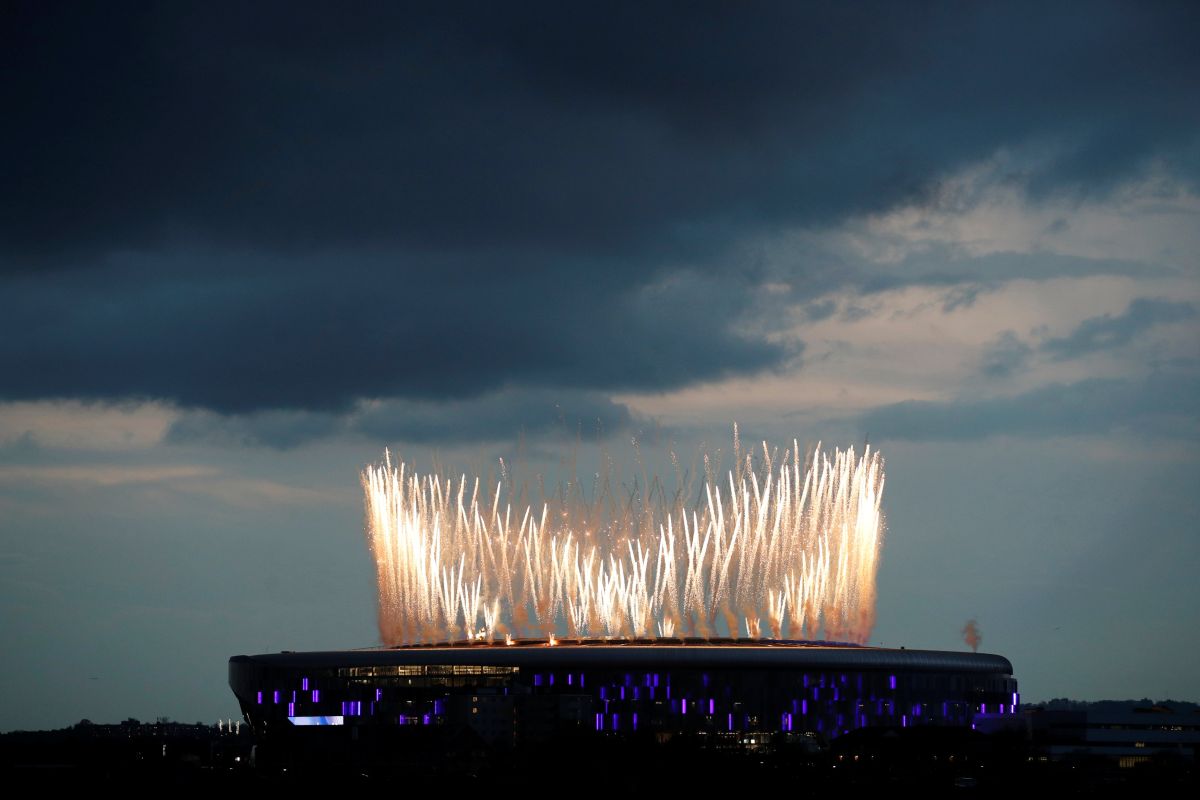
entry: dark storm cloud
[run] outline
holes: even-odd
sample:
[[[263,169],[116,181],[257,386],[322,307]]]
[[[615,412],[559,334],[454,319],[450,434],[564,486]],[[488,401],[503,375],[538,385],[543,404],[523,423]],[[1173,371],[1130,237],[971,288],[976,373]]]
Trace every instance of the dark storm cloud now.
[[[386,242],[438,247],[508,243],[591,248],[677,244],[692,224],[749,225],[832,218],[920,197],[949,169],[1005,146],[1041,140],[1050,152],[1022,180],[1086,186],[1128,173],[1147,158],[1181,152],[1195,141],[1196,10],[1186,5],[1093,4],[1085,17],[1074,9],[876,4],[817,7],[781,3],[748,11],[723,4],[653,5],[459,4],[440,9],[384,6],[340,14],[335,6],[289,3],[226,6],[171,4],[115,13],[107,3],[70,7],[28,4],[4,26],[5,106],[12,124],[3,127],[8,192],[0,232],[11,251],[29,257],[68,250],[142,247],[178,237],[286,249]]]
[[[363,410],[353,421],[354,429],[376,441],[400,440],[409,442],[476,441],[495,438],[510,439],[521,433],[532,434],[553,431],[593,439],[623,432],[635,424],[627,407],[599,394],[588,392],[510,390],[499,392],[497,396],[435,404],[406,401],[391,401],[377,404]]]
[[[239,415],[227,415],[199,410],[186,412],[172,422],[164,438],[168,444],[206,444],[222,446],[265,446],[281,450],[286,450],[345,431],[348,427],[345,416],[328,412],[272,409]]]
[[[1191,303],[1150,298],[1137,298],[1131,302],[1125,312],[1115,316],[1108,314],[1086,319],[1067,336],[1048,340],[1040,348],[1057,360],[1065,360],[1126,345],[1139,334],[1156,325],[1170,323],[1190,319],[1196,317],[1196,309]]]
[[[1115,431],[1190,439],[1200,437],[1200,379],[1194,374],[1156,374],[1144,380],[1091,379],[1069,384],[1057,384],[1007,398],[945,402],[909,401],[874,409],[857,420],[872,438],[935,441],[975,440],[1000,435],[1045,437],[1110,433]]]
[[[471,399],[442,401],[386,400],[368,402],[348,413],[268,410],[238,415],[224,415],[203,411],[188,412],[173,422],[166,436],[168,442],[271,447],[284,450],[336,434],[358,434],[376,442],[443,443],[511,440],[522,434],[533,435],[557,432],[590,440],[628,431],[635,423],[627,407],[597,393],[583,391],[509,389]]]
[[[305,4],[30,5],[8,6],[0,35],[3,164],[0,168],[0,397],[158,398],[232,414],[271,409],[346,410],[363,397],[470,398],[507,386],[656,390],[781,366],[797,355],[771,343],[754,323],[754,292],[767,273],[746,242],[784,227],[832,225],[849,216],[934,197],[944,176],[999,149],[1037,151],[1015,181],[1040,193],[1101,191],[1158,158],[1195,177],[1196,9],[1187,5],[1094,4],[1088,10],[972,5],[803,5],[487,4],[342,8]],[[789,277],[811,297],[850,280],[867,289],[939,275],[870,277],[798,262]]]
[[[389,259],[361,255],[358,259],[292,259],[287,266],[258,270],[262,259],[232,260],[189,282],[150,261],[134,259],[103,274],[86,271],[66,273],[49,282],[31,274],[10,279],[0,322],[0,373],[15,377],[0,388],[7,397],[72,396],[167,396],[183,404],[236,414],[270,407],[346,411],[357,397],[468,398],[519,380],[526,385],[567,388],[654,389],[676,386],[698,379],[772,367],[797,350],[766,341],[751,328],[733,331],[750,297],[736,278],[680,271],[643,285],[627,285],[611,277],[604,262],[590,262],[585,269],[562,269],[550,259],[495,257],[485,264],[477,258]]]

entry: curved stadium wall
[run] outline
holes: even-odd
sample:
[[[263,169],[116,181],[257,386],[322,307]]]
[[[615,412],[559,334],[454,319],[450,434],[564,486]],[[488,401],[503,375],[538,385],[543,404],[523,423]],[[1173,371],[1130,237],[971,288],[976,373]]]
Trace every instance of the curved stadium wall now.
[[[567,733],[626,738],[660,734],[686,734],[747,742],[747,735],[799,735],[828,740],[865,727],[972,726],[980,716],[1012,715],[1020,701],[1010,662],[999,655],[863,647],[839,644],[744,640],[561,641],[554,647],[543,640],[498,644],[471,643],[358,650],[233,656],[229,662],[229,682],[248,721],[259,736],[297,736],[304,729],[336,727],[354,734],[403,729],[415,736],[469,730],[489,747],[536,743]]]

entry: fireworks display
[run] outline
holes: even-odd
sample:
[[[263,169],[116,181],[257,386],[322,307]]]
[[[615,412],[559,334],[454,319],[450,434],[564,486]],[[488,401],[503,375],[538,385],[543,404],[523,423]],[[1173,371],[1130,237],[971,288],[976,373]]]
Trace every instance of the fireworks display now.
[[[884,483],[883,460],[868,447],[859,459],[853,448],[828,454],[817,447],[803,458],[796,443],[778,459],[765,442],[760,453],[741,453],[735,434],[734,468],[718,477],[706,457],[703,486],[669,496],[654,477],[640,483],[647,490],[618,498],[604,484],[589,501],[573,490],[532,505],[505,500],[505,479],[490,488],[479,477],[420,475],[390,461],[363,470],[368,539],[378,569],[380,637],[388,645],[534,635],[546,638],[745,637],[866,642],[874,621],[876,571],[884,528],[880,505]]]

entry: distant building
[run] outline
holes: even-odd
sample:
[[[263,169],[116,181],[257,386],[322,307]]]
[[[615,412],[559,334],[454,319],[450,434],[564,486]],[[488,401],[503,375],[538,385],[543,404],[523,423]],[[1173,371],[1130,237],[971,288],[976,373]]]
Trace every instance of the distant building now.
[[[1161,705],[1127,710],[1093,709],[1070,710],[1036,709],[1024,712],[1030,738],[1038,757],[1056,761],[1102,758],[1114,762],[1121,767],[1134,767],[1157,758],[1172,757],[1193,763],[1200,740],[1200,711],[1176,711]]]

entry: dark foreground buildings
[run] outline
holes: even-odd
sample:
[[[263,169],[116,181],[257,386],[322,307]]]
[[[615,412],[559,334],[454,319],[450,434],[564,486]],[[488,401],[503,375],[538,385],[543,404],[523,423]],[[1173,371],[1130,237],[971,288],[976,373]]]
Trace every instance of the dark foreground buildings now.
[[[1200,743],[1200,705],[1185,703],[1055,701],[1021,709],[1009,662],[998,656],[762,641],[564,642],[550,648],[543,640],[510,646],[473,644],[319,653],[285,653],[231,658],[228,675],[249,724],[236,728],[172,723],[96,725],[87,722],[59,731],[0,733],[0,773],[14,785],[118,788],[259,791],[341,791],[358,784],[400,791],[457,789],[577,791],[600,788],[605,793],[782,791],[798,795],[873,788],[959,791],[966,788],[1004,796],[1036,787],[1040,793],[1196,793],[1195,752]]]

